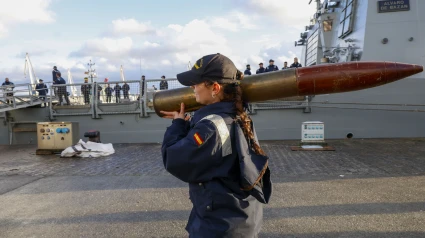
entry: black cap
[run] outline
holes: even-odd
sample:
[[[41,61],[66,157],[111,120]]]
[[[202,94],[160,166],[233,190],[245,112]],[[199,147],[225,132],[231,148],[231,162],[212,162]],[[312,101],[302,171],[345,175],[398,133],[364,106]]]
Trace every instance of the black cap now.
[[[251,65],[249,64],[246,65],[247,67]]]
[[[43,79],[39,79],[39,81],[43,81]]]
[[[160,77],[162,78],[166,79],[165,78],[164,74],[163,76]]]
[[[274,62],[274,60],[272,59],[270,59],[269,62]]]
[[[220,83],[231,83],[236,82],[236,76],[238,71],[236,67],[232,61],[227,57],[218,53],[204,56],[196,61],[194,65],[191,70],[178,74],[177,73],[177,78],[180,83],[185,86],[190,86],[201,83],[207,80],[211,80],[216,81]]]

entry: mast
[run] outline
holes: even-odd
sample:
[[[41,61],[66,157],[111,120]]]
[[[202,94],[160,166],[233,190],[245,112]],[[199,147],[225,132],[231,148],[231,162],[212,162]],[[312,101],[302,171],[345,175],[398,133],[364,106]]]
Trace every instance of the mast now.
[[[68,83],[70,84],[74,84],[72,76],[70,69],[68,69]],[[76,97],[77,95],[77,91],[75,85],[73,85],[72,87],[71,85],[71,90],[72,96]]]
[[[30,61],[29,55],[30,54],[26,53],[24,69],[24,74],[26,79],[27,74],[27,72],[30,78],[30,81],[31,87],[33,91],[33,94],[35,94],[35,86],[37,83],[37,78],[34,70],[32,66],[31,59]]]
[[[89,64],[88,62],[87,64],[89,68],[87,72],[84,73],[87,74],[88,74],[91,81],[92,84],[93,82],[93,78],[97,78],[95,71],[97,70],[93,69],[92,70],[92,66],[96,64],[94,63],[92,63],[91,59]]]
[[[126,81],[125,80],[124,72],[123,67],[121,64],[120,73],[120,77],[122,82]]]

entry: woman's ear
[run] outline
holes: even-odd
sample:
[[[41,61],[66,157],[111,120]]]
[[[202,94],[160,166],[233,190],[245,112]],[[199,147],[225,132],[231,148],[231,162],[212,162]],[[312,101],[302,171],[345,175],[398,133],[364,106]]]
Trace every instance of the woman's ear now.
[[[213,86],[213,91],[215,94],[219,94],[222,89],[222,86],[220,84],[216,83],[214,83]]]

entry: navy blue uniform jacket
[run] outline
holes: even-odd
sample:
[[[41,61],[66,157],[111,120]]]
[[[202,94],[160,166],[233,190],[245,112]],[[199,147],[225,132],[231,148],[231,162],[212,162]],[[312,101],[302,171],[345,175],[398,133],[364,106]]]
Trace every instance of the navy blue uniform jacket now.
[[[191,237],[256,237],[261,228],[263,215],[263,203],[268,203],[272,190],[267,156],[255,155],[250,148],[239,125],[234,121],[235,116],[232,102],[219,102],[204,107],[198,110],[190,122],[186,122],[182,119],[175,119],[165,133],[162,148],[162,153],[164,165],[167,171],[182,181],[189,183],[189,194],[193,206],[186,229]]]
[[[43,84],[37,84],[36,86],[36,90],[37,90],[39,95],[42,96],[46,96],[48,92],[48,89],[46,84],[42,83]]]

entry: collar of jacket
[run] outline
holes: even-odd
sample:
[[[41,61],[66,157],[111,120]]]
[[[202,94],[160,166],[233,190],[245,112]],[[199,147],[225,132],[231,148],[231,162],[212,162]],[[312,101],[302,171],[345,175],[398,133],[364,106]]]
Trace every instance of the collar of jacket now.
[[[224,114],[235,115],[234,104],[233,102],[218,102],[203,107],[197,110],[194,115],[191,121],[192,126],[194,125],[200,120],[206,116],[207,116],[211,114]]]

